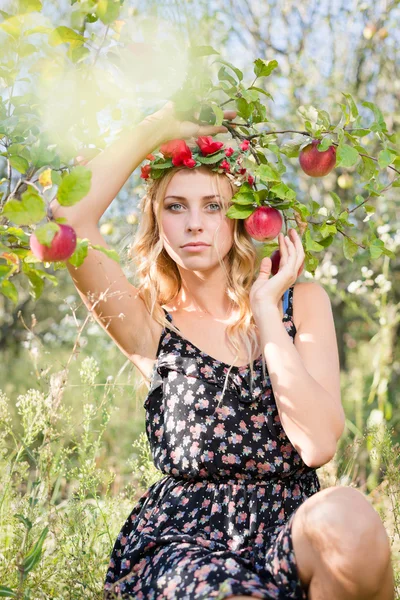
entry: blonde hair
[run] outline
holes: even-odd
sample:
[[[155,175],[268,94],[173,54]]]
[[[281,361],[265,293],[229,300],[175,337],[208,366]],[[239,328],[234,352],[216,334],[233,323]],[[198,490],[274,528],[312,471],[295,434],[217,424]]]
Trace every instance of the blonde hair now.
[[[136,265],[136,287],[152,318],[161,325],[182,335],[166,317],[162,307],[175,299],[181,289],[182,281],[177,265],[163,247],[161,215],[163,207],[163,202],[168,184],[176,173],[186,167],[176,167],[152,182],[140,202],[141,216],[135,238],[128,252],[128,256]],[[256,249],[244,227],[243,219],[234,219],[233,236],[233,244],[227,255],[228,269],[218,252],[218,247],[215,243],[220,265],[226,275],[227,293],[239,314],[237,321],[227,326],[227,336],[229,342],[236,352],[236,362],[239,352],[240,342],[244,344],[248,355],[250,370],[250,387],[252,391],[253,373],[253,362],[260,354],[255,322],[250,308],[249,293],[255,279],[256,267],[259,260]],[[227,177],[223,174],[219,174],[202,165],[212,177],[212,183],[216,185],[216,192],[220,197],[224,215],[232,200],[223,196],[220,177]],[[232,365],[228,371],[220,401],[222,400]],[[229,178],[232,194],[236,193],[237,188]],[[262,356],[264,378],[266,370],[264,356]],[[216,229],[217,236],[220,225]]]

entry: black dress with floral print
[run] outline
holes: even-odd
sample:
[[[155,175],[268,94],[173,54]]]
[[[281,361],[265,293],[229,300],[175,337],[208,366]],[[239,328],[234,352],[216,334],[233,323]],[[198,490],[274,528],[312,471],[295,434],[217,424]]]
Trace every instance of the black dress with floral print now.
[[[144,403],[146,414],[146,431],[155,465],[166,475],[147,489],[133,508],[115,542],[104,584],[104,598],[134,598],[138,600],[222,600],[234,594],[273,600],[303,600],[308,597],[300,580],[292,543],[291,528],[295,511],[308,498],[320,490],[320,483],[315,469],[306,465],[286,435],[280,420],[268,372],[264,375],[261,355],[253,364],[254,374],[251,394],[249,382],[250,366],[234,366],[230,371],[222,403],[220,399],[229,365],[213,358],[167,327],[161,334],[149,391]],[[283,295],[283,323],[293,342],[296,331],[292,316],[293,285]],[[166,313],[167,319],[172,322],[171,314]]]

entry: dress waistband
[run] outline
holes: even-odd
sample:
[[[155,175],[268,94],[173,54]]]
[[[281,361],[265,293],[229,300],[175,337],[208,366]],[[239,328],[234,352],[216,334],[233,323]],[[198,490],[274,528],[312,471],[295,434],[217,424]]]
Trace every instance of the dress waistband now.
[[[171,479],[175,479],[179,481],[198,483],[198,482],[231,485],[275,485],[279,482],[282,482],[286,485],[292,485],[298,481],[317,483],[318,481],[316,470],[312,469],[313,470],[302,471],[298,471],[287,474],[278,474],[275,476],[271,474],[267,476],[255,476],[253,475],[237,477],[228,476],[224,476],[216,474],[209,474],[203,477],[200,476],[192,477],[184,475],[177,476],[171,475],[167,475]]]

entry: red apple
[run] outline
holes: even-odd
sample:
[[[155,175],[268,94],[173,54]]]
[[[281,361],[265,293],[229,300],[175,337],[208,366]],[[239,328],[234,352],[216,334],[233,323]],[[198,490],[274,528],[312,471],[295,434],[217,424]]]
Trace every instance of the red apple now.
[[[276,208],[264,206],[262,206],[255,209],[255,211],[248,217],[244,221],[244,225],[247,232],[254,240],[261,241],[272,240],[278,235],[282,228],[283,220],[281,213]]]
[[[59,230],[55,235],[49,246],[41,244],[34,233],[30,236],[30,248],[35,256],[40,259],[47,262],[60,261],[64,261],[71,257],[75,250],[77,242],[76,234],[74,229],[68,225],[58,223]]]
[[[327,175],[334,167],[336,163],[336,148],[332,145],[325,151],[319,152],[317,148],[321,140],[313,139],[311,143],[303,148],[300,153],[299,158],[300,165],[303,171],[308,175],[312,177],[321,177]]]
[[[279,248],[273,252],[273,253],[270,258],[271,258],[272,263],[271,270],[271,274],[274,275],[279,271],[279,266],[281,257]],[[304,259],[298,271],[297,276],[298,278],[301,275],[304,269]]]

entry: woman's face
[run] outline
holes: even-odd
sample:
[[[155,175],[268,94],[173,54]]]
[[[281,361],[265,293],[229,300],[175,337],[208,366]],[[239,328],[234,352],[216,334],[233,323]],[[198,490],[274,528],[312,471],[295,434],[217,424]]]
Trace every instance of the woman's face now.
[[[185,169],[178,171],[171,179],[166,190],[161,213],[164,247],[169,256],[180,266],[192,270],[206,270],[219,264],[217,249],[222,261],[233,245],[233,237],[234,221],[224,215],[225,210],[221,205],[223,199],[218,197],[218,190],[213,176],[206,169],[198,168],[193,170]],[[226,202],[232,198],[232,189],[227,178],[223,176],[220,179],[220,191]],[[203,246],[196,250],[183,246],[191,242],[203,242],[209,246]]]

